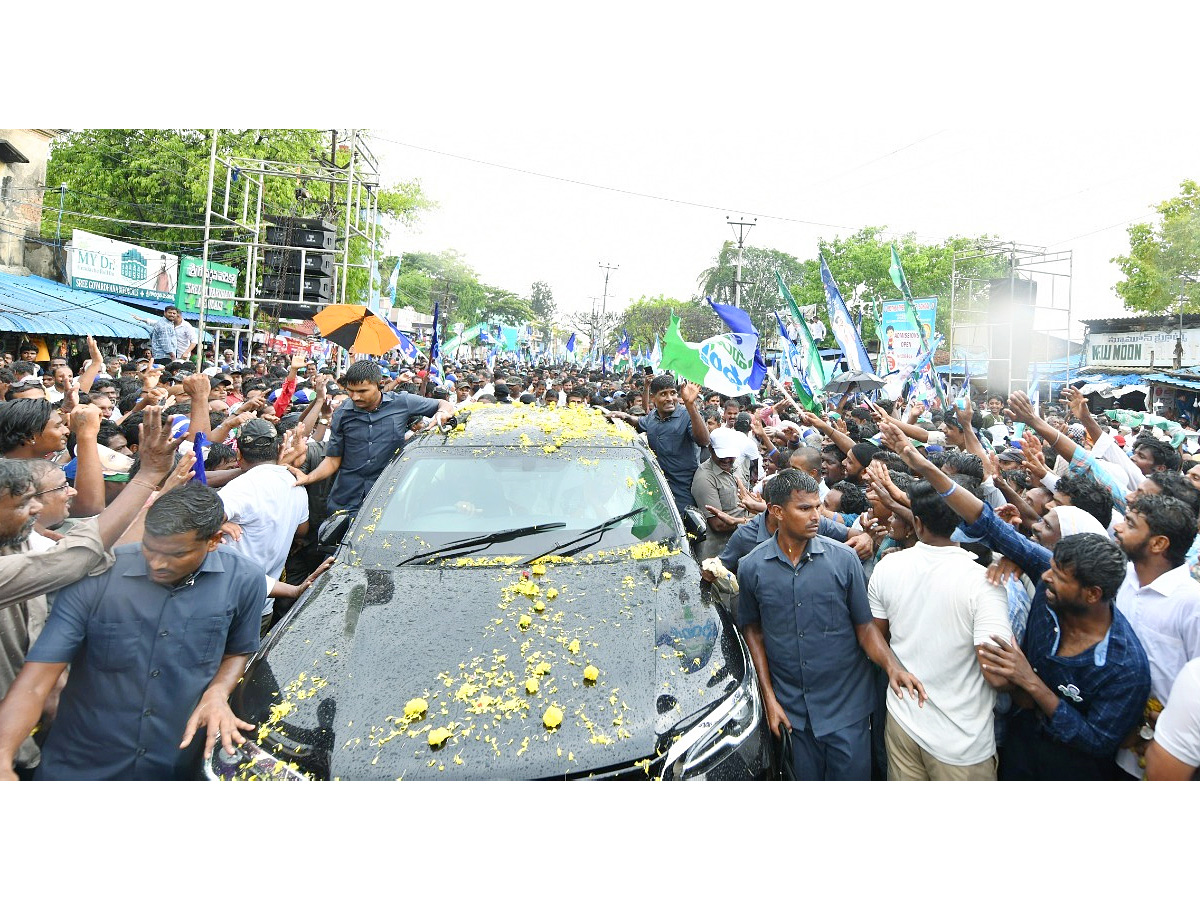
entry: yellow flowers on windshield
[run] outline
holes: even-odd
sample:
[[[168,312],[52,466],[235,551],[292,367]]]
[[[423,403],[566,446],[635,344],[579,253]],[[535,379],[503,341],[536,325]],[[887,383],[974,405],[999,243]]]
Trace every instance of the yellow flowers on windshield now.
[[[595,683],[599,676],[599,670],[594,666],[590,664],[584,668],[583,677],[586,682]]]
[[[563,712],[558,706],[551,706],[546,711],[543,717],[543,723],[546,728],[551,729],[557,728],[563,722]]]
[[[518,621],[518,624],[521,629],[524,630],[530,627],[532,623],[532,618],[528,615],[521,615]]]
[[[424,715],[428,709],[428,705],[427,701],[421,698],[414,698],[405,705],[404,712],[404,718],[411,720],[416,719]]]
[[[539,689],[539,680],[535,677],[531,677],[525,681],[525,689],[527,693],[532,695],[537,693]]]
[[[448,738],[452,736],[452,731],[444,726],[430,731],[428,737],[428,742],[431,747],[437,747],[443,744]]]

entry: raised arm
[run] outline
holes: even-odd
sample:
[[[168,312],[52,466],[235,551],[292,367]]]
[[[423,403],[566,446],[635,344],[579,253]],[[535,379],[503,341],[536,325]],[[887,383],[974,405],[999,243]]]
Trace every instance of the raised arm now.
[[[709,431],[700,411],[698,401],[700,393],[699,385],[690,382],[684,384],[679,391],[679,395],[683,402],[690,419],[693,436],[696,444],[701,447],[708,447],[710,442]]]
[[[96,377],[103,369],[103,359],[98,346],[93,337],[89,335],[86,340],[89,351],[89,362],[79,377],[78,386],[81,393],[89,393]]]

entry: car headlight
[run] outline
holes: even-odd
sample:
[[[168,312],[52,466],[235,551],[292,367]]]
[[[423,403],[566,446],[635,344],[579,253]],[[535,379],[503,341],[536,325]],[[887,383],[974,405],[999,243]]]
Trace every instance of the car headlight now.
[[[219,740],[204,765],[204,774],[207,779],[216,781],[245,780],[272,781],[305,781],[310,780],[308,775],[300,771],[296,762],[289,763],[274,756],[252,741],[248,740],[239,746],[235,746],[233,754],[227,754]]]
[[[764,715],[756,674],[747,654],[746,677],[742,684],[712,710],[703,720],[687,729],[668,751],[663,770],[664,779],[751,778],[764,776],[769,765],[769,746],[764,737]]]

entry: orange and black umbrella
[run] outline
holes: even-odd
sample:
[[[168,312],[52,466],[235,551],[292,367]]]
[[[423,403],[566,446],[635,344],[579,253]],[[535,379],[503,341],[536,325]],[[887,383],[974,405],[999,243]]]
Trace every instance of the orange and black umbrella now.
[[[377,356],[383,355],[398,345],[401,341],[387,322],[364,306],[345,304],[334,304],[324,308],[313,317],[313,321],[320,330],[322,337],[352,352]]]

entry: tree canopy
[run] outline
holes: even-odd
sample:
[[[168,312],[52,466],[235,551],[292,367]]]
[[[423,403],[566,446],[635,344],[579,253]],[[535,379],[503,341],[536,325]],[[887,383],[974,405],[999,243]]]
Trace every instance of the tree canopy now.
[[[1158,222],[1138,223],[1128,227],[1130,253],[1112,258],[1121,269],[1124,279],[1116,283],[1115,289],[1128,309],[1148,313],[1156,313],[1177,309],[1182,293],[1187,311],[1200,311],[1200,286],[1183,277],[1200,274],[1200,188],[1195,181],[1186,180],[1181,183],[1180,194],[1157,205]]]
[[[77,228],[175,254],[201,256],[211,142],[210,131],[189,129],[90,129],[71,132],[53,142],[47,168],[47,185],[66,184],[61,227],[64,235]],[[276,129],[219,131],[217,141],[217,155],[300,163],[330,154],[329,131]],[[345,196],[330,196],[328,185],[277,178],[266,180],[264,215],[337,218],[345,212]],[[422,211],[432,206],[417,181],[384,186],[378,194],[381,220],[376,239],[377,255],[394,228],[414,222]],[[366,301],[371,272],[357,267],[347,275],[347,294],[350,301]],[[49,193],[43,207],[42,235],[53,238],[58,224],[58,204]],[[209,256],[245,269],[245,249],[216,246]],[[350,261],[364,263],[371,255],[365,238],[352,238]],[[235,182],[230,188],[230,205],[240,209],[242,187]],[[338,148],[333,162],[342,167],[349,161],[349,149]],[[214,183],[214,203],[224,202],[225,183]]]

